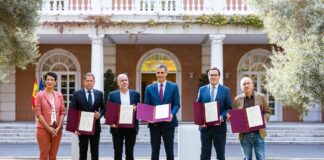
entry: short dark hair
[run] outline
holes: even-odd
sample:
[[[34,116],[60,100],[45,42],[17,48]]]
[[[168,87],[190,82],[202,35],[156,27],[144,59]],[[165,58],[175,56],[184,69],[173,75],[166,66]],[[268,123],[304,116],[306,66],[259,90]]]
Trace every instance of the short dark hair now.
[[[217,70],[220,77],[221,75],[221,74],[220,70],[216,67],[211,67],[207,72],[209,76],[209,72],[212,70]]]
[[[94,81],[95,79],[95,77],[93,73],[89,72],[85,73],[83,76],[83,80],[85,80],[87,76],[92,76]]]
[[[165,72],[168,72],[168,69],[166,65],[162,64],[158,64],[156,68],[156,69],[163,68],[165,69]]]
[[[50,76],[54,78],[56,82],[57,78],[57,74],[53,72],[48,72],[44,75],[44,79],[45,81],[47,77]]]

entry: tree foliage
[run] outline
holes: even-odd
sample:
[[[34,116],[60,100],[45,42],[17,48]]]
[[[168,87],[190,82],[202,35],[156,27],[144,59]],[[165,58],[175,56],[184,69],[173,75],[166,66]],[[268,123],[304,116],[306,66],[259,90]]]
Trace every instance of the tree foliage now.
[[[314,0],[310,1],[304,0],[251,0],[250,2],[258,11],[263,19],[265,28],[268,33],[268,36],[271,42],[281,47],[283,50],[274,50],[274,54],[271,58],[273,67],[267,69],[267,87],[277,100],[279,100],[285,104],[290,106],[302,113],[307,112],[312,104],[319,103],[324,104],[324,52],[323,54],[324,30],[324,0]]]
[[[106,102],[106,99],[107,101],[108,95],[111,91],[113,91],[117,89],[117,84],[115,79],[115,75],[112,71],[111,69],[108,69],[104,75],[104,96]]]
[[[38,13],[41,4],[41,0],[0,0],[0,81],[5,81],[10,74],[14,73],[16,67],[24,69],[27,64],[34,62],[39,55],[37,45],[37,38],[36,34],[35,29],[38,23]]]

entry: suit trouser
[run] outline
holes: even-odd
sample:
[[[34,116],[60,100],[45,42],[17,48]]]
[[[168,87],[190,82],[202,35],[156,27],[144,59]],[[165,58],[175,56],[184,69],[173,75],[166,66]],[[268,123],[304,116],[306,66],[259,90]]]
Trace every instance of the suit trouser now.
[[[134,148],[136,140],[136,135],[137,135],[134,129],[118,128],[120,129],[115,129],[115,130],[112,134],[114,149],[114,160],[122,160],[123,147],[123,143],[125,139],[125,146],[126,160],[134,160]]]
[[[79,159],[82,160],[87,160],[87,155],[89,140],[90,142],[90,148],[91,156],[91,160],[98,160],[99,158],[99,148],[100,132],[97,131],[96,130],[94,135],[79,135],[79,155],[80,155]]]
[[[214,145],[214,147],[216,151],[217,157],[218,160],[225,160],[225,152],[226,136],[226,132],[217,132],[216,133],[215,128],[207,128],[206,130],[202,130],[200,131],[201,135],[201,146],[202,146],[201,150],[201,154],[200,159],[203,160],[210,160],[211,156],[212,142]]]
[[[165,150],[166,152],[167,160],[174,160],[174,153],[173,149],[174,145],[174,134],[175,128],[165,128],[158,126],[151,126],[150,129],[150,138],[152,150],[151,160],[159,160],[160,147],[161,141],[161,136],[162,136],[164,143]]]
[[[57,134],[57,136],[53,137],[51,137],[51,134],[44,128],[37,128],[36,135],[37,141],[39,146],[40,154],[40,160],[48,160],[48,159],[52,160],[56,160],[57,153],[58,151],[59,145],[62,135],[62,128]]]

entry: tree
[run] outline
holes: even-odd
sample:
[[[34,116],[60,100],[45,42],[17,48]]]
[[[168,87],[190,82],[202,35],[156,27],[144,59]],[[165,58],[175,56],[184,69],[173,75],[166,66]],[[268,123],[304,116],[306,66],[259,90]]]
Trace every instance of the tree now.
[[[36,34],[35,29],[38,23],[38,12],[40,8],[41,4],[41,0],[0,0],[0,81],[5,81],[9,76],[11,74],[15,72],[15,66],[24,70],[27,64],[35,62],[36,58],[39,56],[37,44],[37,38]]]
[[[207,84],[209,84],[208,71],[207,69],[206,73],[202,73],[200,78],[199,81],[199,87],[203,86]]]
[[[113,91],[117,89],[117,84],[115,80],[115,74],[111,71],[113,70],[108,69],[104,75],[104,97],[106,102],[107,98],[107,97],[110,92]]]
[[[264,22],[264,26],[271,43],[275,44],[283,49],[280,50],[273,50],[274,54],[271,57],[273,67],[267,69],[267,89],[274,95],[276,99],[292,107],[301,113],[307,113],[307,112],[313,104],[320,103],[324,104],[324,55],[323,51],[324,33],[324,20],[323,16],[324,10],[324,0],[315,0],[311,1],[303,0],[251,0],[250,3],[253,7],[257,9]]]

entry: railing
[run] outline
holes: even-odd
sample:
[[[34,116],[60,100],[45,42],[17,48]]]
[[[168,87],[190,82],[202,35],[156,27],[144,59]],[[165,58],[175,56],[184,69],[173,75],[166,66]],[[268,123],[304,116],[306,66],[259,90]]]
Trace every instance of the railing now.
[[[249,14],[255,12],[246,4],[246,0],[43,0],[42,14],[47,15],[81,15],[97,15],[101,14],[106,15],[193,15],[212,14],[219,13],[227,15],[236,14]]]

